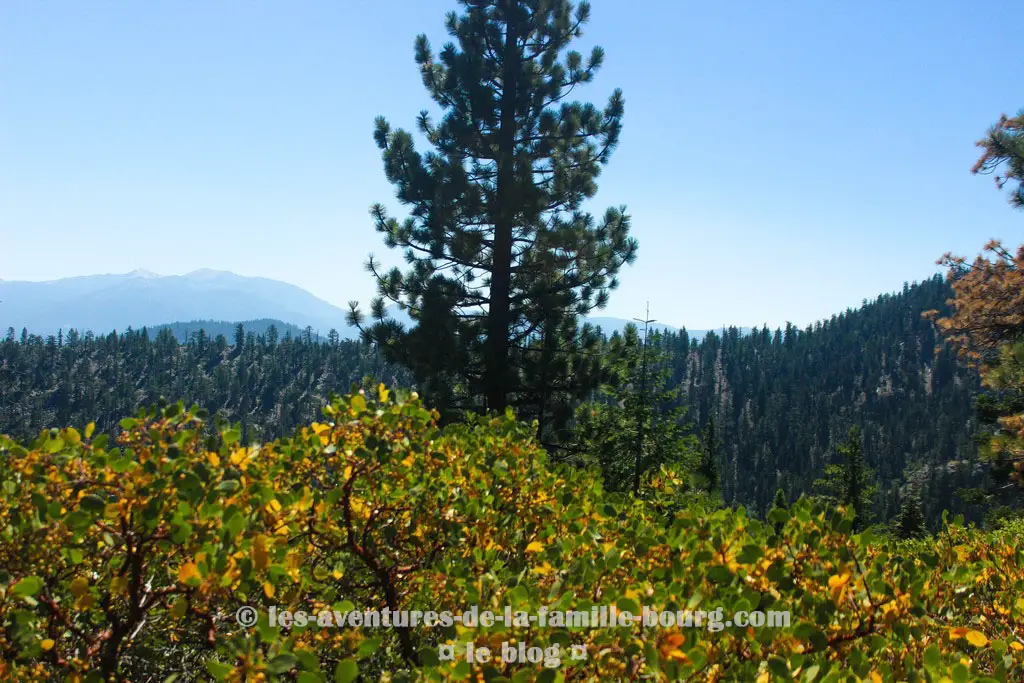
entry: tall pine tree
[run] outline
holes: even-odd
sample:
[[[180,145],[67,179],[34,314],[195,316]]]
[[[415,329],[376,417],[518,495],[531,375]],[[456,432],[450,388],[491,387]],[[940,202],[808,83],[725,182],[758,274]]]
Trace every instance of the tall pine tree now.
[[[855,514],[854,529],[862,529],[871,521],[873,502],[877,489],[874,472],[866,466],[862,452],[862,435],[859,426],[853,426],[849,430],[846,440],[835,448],[842,460],[839,464],[829,465],[825,470],[825,477],[816,481],[815,486],[821,493],[824,498],[836,504],[852,507]]]
[[[415,53],[425,87],[444,114],[436,124],[424,110],[418,118],[418,129],[433,149],[424,155],[417,151],[411,134],[378,117],[374,137],[383,154],[386,175],[411,213],[404,221],[391,217],[379,203],[370,210],[387,247],[401,249],[409,268],[385,270],[371,254],[366,267],[377,278],[379,295],[371,307],[372,322],[362,328],[364,340],[380,344],[392,359],[408,365],[438,408],[502,410],[515,405],[525,417],[566,419],[565,397],[577,398],[594,389],[596,378],[579,359],[582,343],[577,318],[606,303],[620,267],[633,261],[637,248],[624,207],[608,209],[600,220],[583,210],[583,203],[596,193],[595,179],[618,143],[624,107],[622,93],[615,89],[604,109],[567,99],[577,87],[591,81],[603,62],[604,52],[596,46],[588,58],[567,48],[591,15],[588,2],[574,6],[566,0],[460,0],[464,14],[449,13],[445,24],[452,39],[435,58],[426,36],[417,37]],[[407,309],[416,325],[409,331],[385,314],[387,301]],[[349,321],[362,326],[364,317],[353,302]]]

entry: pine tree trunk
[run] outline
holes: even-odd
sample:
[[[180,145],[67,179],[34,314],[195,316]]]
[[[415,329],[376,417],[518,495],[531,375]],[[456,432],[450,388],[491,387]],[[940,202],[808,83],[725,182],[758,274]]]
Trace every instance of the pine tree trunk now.
[[[507,368],[509,345],[511,268],[512,262],[512,235],[516,210],[514,193],[515,171],[514,167],[515,159],[516,104],[519,61],[515,20],[511,12],[516,0],[507,0],[507,24],[504,55],[496,196],[495,229],[493,247],[490,296],[487,324],[487,353],[484,382],[486,409],[500,413],[505,412],[508,396]]]

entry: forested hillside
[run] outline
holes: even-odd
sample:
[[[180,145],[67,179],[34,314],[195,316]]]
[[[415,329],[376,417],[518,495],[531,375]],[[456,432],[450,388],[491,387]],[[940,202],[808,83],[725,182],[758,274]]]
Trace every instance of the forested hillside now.
[[[667,353],[672,387],[679,387],[694,433],[714,419],[722,444],[719,467],[724,499],[764,513],[779,486],[792,498],[813,491],[813,482],[836,457],[836,447],[851,424],[863,424],[865,457],[880,487],[873,510],[881,521],[896,516],[908,481],[921,497],[927,519],[934,524],[946,508],[978,519],[984,510],[965,506],[955,494],[957,488],[979,485],[987,473],[977,462],[972,398],[979,385],[974,373],[958,365],[949,348],[938,349],[934,326],[920,315],[928,309],[944,308],[951,288],[938,276],[805,329],[767,330],[743,335],[735,328],[692,341],[685,331],[652,337]],[[118,419],[163,396],[197,404],[241,424],[247,443],[290,435],[296,426],[316,419],[331,393],[342,393],[371,376],[393,386],[413,386],[411,375],[359,342],[286,335],[278,340],[276,327],[264,334],[237,334],[231,339],[194,332],[186,344],[178,344],[171,331],[132,331],[119,335],[15,336],[11,330],[0,346],[0,432],[27,438],[46,426],[95,422],[102,433],[117,429]]]
[[[200,330],[186,344],[179,344],[170,329],[163,329],[153,338],[146,329],[97,336],[70,331],[65,335],[45,338],[24,334],[16,339],[11,329],[0,346],[0,432],[21,437],[37,434],[42,426],[95,422],[100,433],[114,433],[121,418],[164,397],[180,398],[242,425],[246,442],[268,440],[288,433],[317,417],[331,392],[342,393],[370,375],[391,383],[409,384],[408,374],[398,368],[386,367],[377,354],[359,342],[334,339],[320,342],[310,335],[277,337],[277,328],[271,325],[267,334],[237,333],[230,343],[222,334],[212,338]]]
[[[947,310],[946,301],[952,294],[949,284],[938,276],[803,329],[762,330],[742,337],[733,329],[722,335],[708,335],[698,345],[683,333],[661,337],[661,343],[671,351],[672,380],[682,385],[692,420],[701,425],[713,418],[723,442],[722,485],[726,500],[736,500],[762,512],[768,509],[778,486],[792,498],[808,492],[827,464],[836,460],[836,447],[852,425],[862,425],[864,457],[880,489],[874,501],[877,517],[888,520],[898,513],[906,484],[921,497],[928,520],[935,523],[945,508],[972,516],[982,511],[965,506],[955,494],[958,487],[977,486],[987,478],[984,468],[978,465],[973,397],[980,386],[976,373],[957,365],[954,351],[941,345],[931,322],[921,318],[924,310]]]

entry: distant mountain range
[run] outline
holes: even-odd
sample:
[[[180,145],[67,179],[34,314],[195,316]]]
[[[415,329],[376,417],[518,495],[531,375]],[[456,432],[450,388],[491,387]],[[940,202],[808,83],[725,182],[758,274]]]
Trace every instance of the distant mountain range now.
[[[163,276],[140,269],[126,274],[91,275],[41,282],[0,280],[0,331],[11,328],[45,336],[72,329],[105,333],[116,330],[169,327],[180,340],[202,327],[211,336],[229,333],[239,321],[248,330],[262,334],[270,324],[275,324],[282,336],[288,331],[295,335],[308,326],[322,338],[335,328],[342,338],[355,338],[358,332],[345,321],[346,311],[318,298],[300,287],[268,278],[241,276],[230,272],[205,269],[178,276]],[[610,317],[589,318],[608,335],[621,330],[632,321]],[[393,309],[391,315],[407,325],[410,321],[406,313]],[[689,330],[691,337],[701,338],[707,331]],[[670,325],[655,323],[652,328],[678,330]]]

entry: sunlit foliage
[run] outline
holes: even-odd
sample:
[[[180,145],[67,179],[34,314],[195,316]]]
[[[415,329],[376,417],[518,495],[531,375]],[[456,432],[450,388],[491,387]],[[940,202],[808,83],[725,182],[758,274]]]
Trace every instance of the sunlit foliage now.
[[[852,532],[852,514],[803,499],[760,523],[740,510],[700,511],[680,500],[681,477],[669,467],[646,476],[639,499],[604,493],[591,472],[551,466],[529,427],[505,415],[441,429],[415,396],[397,397],[381,386],[377,395],[333,399],[322,421],[300,429],[292,438],[244,448],[235,428],[204,438],[202,412],[173,405],[126,418],[115,444],[92,435],[92,428],[49,430],[27,445],[0,438],[0,680],[164,679],[271,680],[469,680],[555,681],[664,680],[760,681],[1020,680],[1024,663],[1024,556],[1014,527],[984,534],[952,523],[927,543],[900,543]],[[661,609],[789,610],[792,623],[784,628],[706,630],[666,628],[576,629],[507,626],[398,629],[270,628],[267,609],[452,609],[580,609],[611,604],[639,613],[641,604]],[[537,646],[584,644],[590,657],[553,669],[531,664],[483,666],[438,661],[438,647],[448,642],[496,645],[513,639]],[[259,624],[240,628],[233,615],[244,604],[260,610]]]
[[[969,363],[979,367],[983,384],[990,392],[978,404],[997,427],[983,451],[996,465],[995,473],[1021,482],[1021,472],[1024,467],[1024,269],[1024,245],[1013,254],[996,239],[986,245],[983,253],[970,264],[964,258],[945,255],[941,262],[948,266],[954,294],[950,302],[954,310],[950,316],[937,318],[936,323],[947,339]]]

